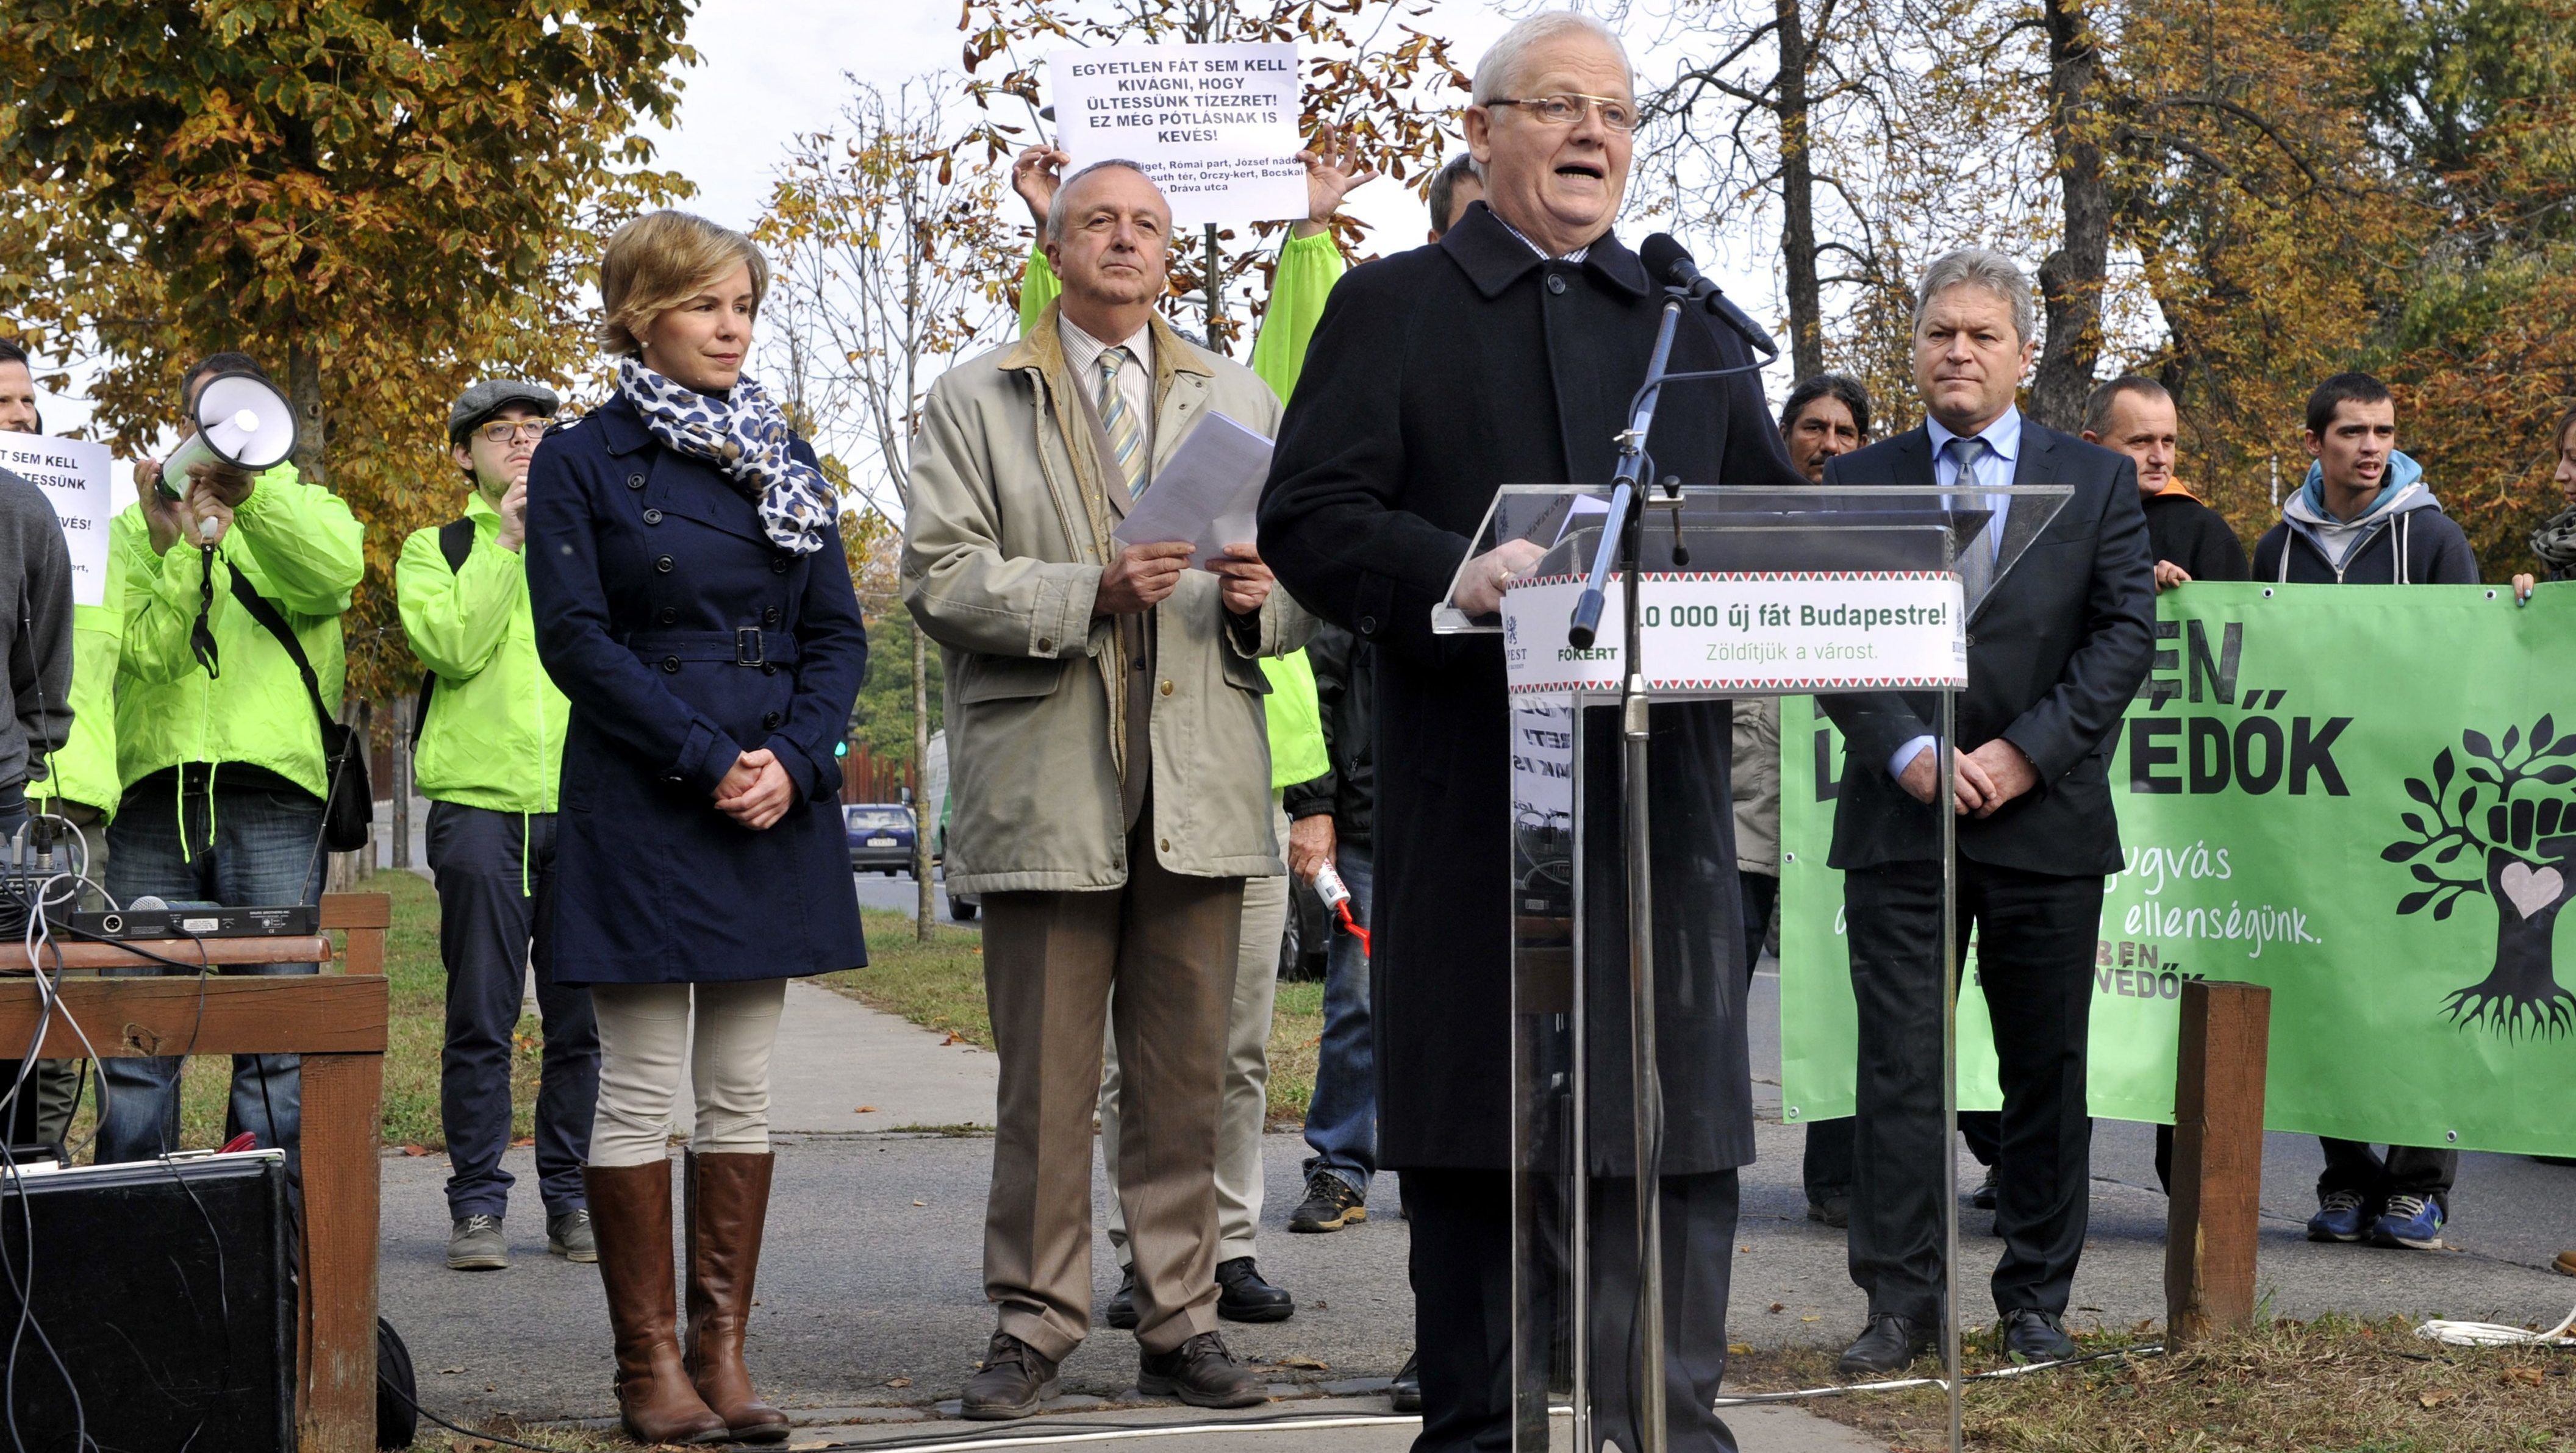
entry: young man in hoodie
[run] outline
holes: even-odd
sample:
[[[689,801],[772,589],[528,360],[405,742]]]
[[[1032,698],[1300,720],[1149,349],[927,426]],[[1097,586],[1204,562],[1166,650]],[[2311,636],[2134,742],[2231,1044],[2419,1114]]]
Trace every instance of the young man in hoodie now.
[[[2390,391],[2371,375],[2347,372],[2320,383],[2307,404],[2305,442],[2315,461],[2302,488],[2283,504],[2283,519],[2262,537],[2256,549],[2254,577],[2283,582],[2358,584],[2476,584],[2481,577],[2464,532],[2443,513],[2414,461],[2396,448],[2396,408]],[[2310,1240],[2423,1249],[2438,1249],[2457,1166],[2457,1151],[2391,1145],[2384,1160],[2368,1144],[2324,1138],[2326,1166],[2317,1186],[2321,1209],[2307,1223]]]
[[[433,677],[419,706],[415,766],[420,792],[430,800],[426,844],[440,899],[442,960],[448,976],[440,1098],[452,1170],[445,1190],[452,1223],[445,1264],[459,1271],[503,1269],[508,1261],[504,1217],[514,1178],[502,1165],[512,1126],[511,1065],[531,961],[544,1039],[533,1136],[549,1252],[583,1264],[598,1260],[583,1180],[600,1071],[596,1020],[587,988],[555,984],[543,926],[551,911],[558,788],[569,705],[538,661],[523,553],[529,462],[560,402],[551,388],[517,379],[474,382],[450,407],[450,456],[469,486],[460,518],[410,534],[396,569],[397,606],[411,647]]]

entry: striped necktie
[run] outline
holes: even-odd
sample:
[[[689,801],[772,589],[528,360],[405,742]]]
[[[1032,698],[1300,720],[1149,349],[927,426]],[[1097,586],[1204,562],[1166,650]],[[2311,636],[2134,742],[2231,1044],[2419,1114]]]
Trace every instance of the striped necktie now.
[[[1992,519],[1986,526],[1961,549],[1954,562],[1963,579],[1963,593],[1967,608],[1973,613],[1993,583],[1996,548]],[[1980,437],[1953,437],[1944,447],[1957,467],[1952,488],[1961,496],[1960,505],[1975,507],[1991,502],[1981,494],[1974,468],[1990,446]]]
[[[1128,405],[1118,383],[1119,368],[1132,356],[1124,346],[1113,346],[1103,350],[1098,361],[1097,405],[1121,477],[1132,496],[1141,495],[1145,487],[1146,452],[1141,424]]]

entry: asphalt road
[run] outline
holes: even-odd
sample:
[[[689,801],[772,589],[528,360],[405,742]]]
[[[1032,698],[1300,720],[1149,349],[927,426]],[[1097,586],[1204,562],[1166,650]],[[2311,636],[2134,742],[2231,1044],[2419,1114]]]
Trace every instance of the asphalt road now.
[[[865,908],[897,911],[910,915],[917,910],[917,882],[910,873],[900,873],[890,876],[874,871],[853,873],[860,904]],[[938,922],[980,929],[980,919],[961,921],[953,916],[944,889],[934,882],[934,894]]]

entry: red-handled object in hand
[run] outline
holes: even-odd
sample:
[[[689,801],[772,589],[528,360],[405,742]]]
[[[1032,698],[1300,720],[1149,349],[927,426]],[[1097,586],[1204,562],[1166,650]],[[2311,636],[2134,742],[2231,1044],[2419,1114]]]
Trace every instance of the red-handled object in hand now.
[[[224,1154],[242,1153],[257,1148],[256,1136],[252,1132],[242,1131],[223,1144],[219,1153]]]
[[[1314,887],[1325,906],[1335,914],[1339,923],[1359,940],[1365,957],[1370,953],[1370,931],[1356,922],[1350,910],[1351,894],[1330,862],[1320,865],[1314,881]]]

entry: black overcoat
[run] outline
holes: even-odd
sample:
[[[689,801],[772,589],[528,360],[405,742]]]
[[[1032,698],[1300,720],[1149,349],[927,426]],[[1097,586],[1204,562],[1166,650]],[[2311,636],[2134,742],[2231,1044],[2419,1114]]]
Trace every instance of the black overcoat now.
[[[1606,233],[1579,263],[1542,259],[1478,202],[1439,243],[1354,268],[1332,291],[1283,422],[1259,519],[1264,555],[1299,602],[1373,645],[1379,693],[1372,988],[1380,1098],[1381,1163],[1394,1168],[1502,1169],[1509,1164],[1510,770],[1504,663],[1498,635],[1435,637],[1429,621],[1498,485],[1609,480],[1631,396],[1642,380],[1664,299],[1632,251]],[[1694,484],[1796,485],[1754,376],[1668,390],[1649,441],[1658,471]],[[1748,351],[1703,313],[1685,315],[1671,364],[1676,371],[1746,363]],[[1735,1108],[1707,1119],[1720,1138],[1696,1149],[1674,1144],[1675,1164],[1749,1160],[1749,1121]],[[1723,703],[1697,789],[1726,794]],[[1708,887],[1724,904],[1710,922],[1734,923],[1732,873]],[[1741,1056],[1742,1019],[1727,1026]]]
[[[866,963],[840,808],[838,746],[866,668],[867,640],[839,540],[802,555],[780,551],[767,540],[754,507],[714,466],[662,447],[622,395],[539,444],[529,473],[528,577],[540,659],[571,705],[563,758],[551,938],[555,978],[573,984],[724,982],[808,975]],[[738,756],[756,746],[772,751],[797,784],[797,802],[767,831],[746,829],[715,809],[710,794]]]

